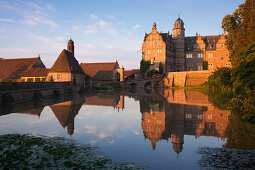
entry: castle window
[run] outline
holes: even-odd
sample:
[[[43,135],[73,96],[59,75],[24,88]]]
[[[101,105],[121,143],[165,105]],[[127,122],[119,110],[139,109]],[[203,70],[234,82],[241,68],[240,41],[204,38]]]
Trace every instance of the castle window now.
[[[186,58],[192,58],[192,54],[186,54]]]
[[[213,58],[213,53],[209,53],[208,56],[208,58]]]
[[[212,115],[208,115],[208,119],[212,119]]]
[[[148,50],[148,54],[150,54],[150,50]]]
[[[226,53],[226,57],[228,57],[228,53]]]
[[[203,58],[203,53],[199,53],[198,56],[198,58]]]
[[[190,114],[186,114],[186,118],[192,118],[192,115]]]
[[[223,55],[222,54],[221,59],[223,59]]]
[[[203,119],[203,115],[197,115],[198,120],[199,119]]]
[[[156,50],[159,52],[157,53],[162,53],[162,50],[160,49]]]
[[[57,79],[61,78],[60,77],[60,74],[57,74]]]
[[[222,45],[221,48],[224,48],[224,45]]]
[[[156,42],[156,45],[161,45],[161,42]]]

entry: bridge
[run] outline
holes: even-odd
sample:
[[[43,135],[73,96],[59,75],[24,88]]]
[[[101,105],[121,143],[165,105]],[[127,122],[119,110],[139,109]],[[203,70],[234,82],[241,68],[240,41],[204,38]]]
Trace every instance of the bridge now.
[[[163,77],[157,77],[155,78],[145,78],[132,80],[128,80],[124,82],[124,88],[131,89],[143,89],[141,88],[147,89],[154,88],[162,78]]]

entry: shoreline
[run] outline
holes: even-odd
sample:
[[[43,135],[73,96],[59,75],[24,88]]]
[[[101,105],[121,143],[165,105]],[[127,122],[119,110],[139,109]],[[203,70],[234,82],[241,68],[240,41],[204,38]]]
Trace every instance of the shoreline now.
[[[198,154],[201,154],[201,160],[198,161],[198,165],[199,164],[201,168],[208,169],[255,169],[255,150],[243,150],[231,148],[218,148],[202,147],[198,149]]]

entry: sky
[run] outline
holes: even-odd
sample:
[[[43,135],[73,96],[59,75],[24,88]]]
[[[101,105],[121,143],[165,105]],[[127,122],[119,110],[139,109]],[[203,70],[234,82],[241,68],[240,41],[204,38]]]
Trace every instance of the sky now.
[[[173,25],[179,14],[184,23],[185,31],[185,36],[195,36],[197,33],[201,35],[214,35],[222,33],[221,24],[222,19],[225,15],[230,14],[237,8],[239,4],[244,3],[245,0],[143,0],[52,0],[0,0],[0,58],[27,58],[40,56],[47,68],[51,67],[63,49],[67,48],[67,42],[71,37],[75,45],[75,56],[79,63],[96,62],[117,62],[126,69],[132,69],[139,68],[139,64],[142,57],[141,50],[145,32],[150,33],[152,28],[153,22],[157,22],[157,31],[172,32]]]

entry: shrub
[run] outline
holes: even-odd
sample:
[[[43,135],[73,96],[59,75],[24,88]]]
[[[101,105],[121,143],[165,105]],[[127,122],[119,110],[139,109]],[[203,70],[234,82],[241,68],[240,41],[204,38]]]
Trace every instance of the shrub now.
[[[146,61],[142,59],[140,63],[140,73],[146,73],[149,69],[150,65],[150,61]]]

